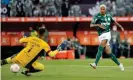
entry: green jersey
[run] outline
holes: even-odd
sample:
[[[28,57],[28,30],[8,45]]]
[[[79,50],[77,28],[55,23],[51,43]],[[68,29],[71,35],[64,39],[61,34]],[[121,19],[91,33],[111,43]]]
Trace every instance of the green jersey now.
[[[111,31],[110,30],[111,23],[114,22],[114,21],[111,15],[109,14],[108,13],[104,15],[104,16],[99,13],[98,14],[94,16],[92,21],[91,24],[100,24],[104,26],[106,28],[104,29],[103,29],[98,26],[97,25],[96,29],[98,32],[99,37],[102,33],[104,33]]]

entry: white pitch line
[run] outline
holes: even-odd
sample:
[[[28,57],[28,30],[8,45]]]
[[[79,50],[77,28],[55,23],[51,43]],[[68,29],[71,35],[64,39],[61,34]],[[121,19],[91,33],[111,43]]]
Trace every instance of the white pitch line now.
[[[105,68],[117,68],[119,66],[98,66],[96,67]],[[87,67],[89,66],[85,66],[75,65],[70,65],[73,66],[83,67]],[[133,68],[133,66],[127,66],[129,67],[124,67],[127,68]]]
[[[52,67],[60,67],[58,66],[65,67],[91,67],[88,65],[89,66],[85,65],[47,65],[45,66]],[[118,66],[98,66],[96,67],[103,68],[118,68]],[[133,66],[125,66],[127,67],[123,67],[126,68],[133,68]]]

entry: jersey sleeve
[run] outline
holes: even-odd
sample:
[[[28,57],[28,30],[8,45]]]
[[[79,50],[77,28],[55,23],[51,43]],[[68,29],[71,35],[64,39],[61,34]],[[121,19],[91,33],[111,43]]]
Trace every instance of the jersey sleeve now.
[[[91,24],[96,24],[96,21],[99,19],[95,16],[94,16],[91,22]]]
[[[29,42],[29,38],[28,38],[24,37],[26,38],[21,38],[19,41],[19,43],[22,43]]]
[[[46,53],[50,51],[51,51],[51,50],[50,46],[46,43],[45,42],[44,46],[43,50],[44,49]]]
[[[110,14],[111,22],[115,22],[115,21],[111,15]]]

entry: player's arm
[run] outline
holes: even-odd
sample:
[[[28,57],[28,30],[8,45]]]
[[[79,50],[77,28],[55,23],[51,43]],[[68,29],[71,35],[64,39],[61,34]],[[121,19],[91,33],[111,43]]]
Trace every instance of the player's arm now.
[[[29,42],[29,38],[27,37],[23,37],[25,38],[21,38],[19,41],[19,43],[21,43],[25,48],[28,42]]]
[[[55,57],[56,55],[59,51],[57,50],[53,50],[55,51],[49,51],[48,54],[50,57]]]
[[[115,25],[116,25],[120,28],[121,28],[122,31],[124,31],[124,29],[118,22],[114,20]]]
[[[58,52],[62,50],[67,46],[68,42],[69,41],[64,41],[59,45],[58,45],[57,49],[53,51],[52,52],[48,44],[46,43],[44,47],[44,49],[46,52],[50,57],[54,57]]]
[[[47,43],[44,45],[44,49],[47,54],[51,57],[57,56],[56,55],[58,52],[58,50],[51,51],[50,47]]]
[[[23,37],[25,38],[21,38],[19,41],[19,43],[25,43],[29,42],[29,38]]]
[[[105,29],[105,27],[103,25],[99,24],[90,24],[90,27],[97,27],[97,26],[103,29]]]
[[[122,31],[124,31],[124,29],[116,20],[115,21],[111,15],[110,18],[111,16],[111,21],[120,28],[121,28]]]
[[[105,29],[105,27],[104,26],[100,24],[96,24],[97,18],[94,16],[91,22],[90,27],[99,27],[103,29]]]
[[[54,57],[58,52],[62,50],[67,46],[68,42],[69,41],[64,41],[59,45],[58,45],[57,49],[53,51],[51,51],[49,46],[48,43],[46,48],[45,46],[45,51],[47,51],[47,54],[52,57]]]

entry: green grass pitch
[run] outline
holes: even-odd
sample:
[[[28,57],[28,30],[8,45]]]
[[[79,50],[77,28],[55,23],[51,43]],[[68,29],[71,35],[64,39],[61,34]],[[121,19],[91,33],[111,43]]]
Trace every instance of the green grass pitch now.
[[[87,59],[85,60],[39,60],[39,62],[43,63],[45,66],[45,70],[41,72],[33,74],[29,77],[27,77],[19,73],[16,74],[11,72],[10,69],[10,65],[5,65],[1,67],[1,76],[2,80],[133,80],[133,59],[120,59],[120,63],[121,62],[123,63],[125,67],[125,71],[124,72],[120,71],[120,70],[114,62],[109,59],[104,59],[100,60],[99,64],[96,70],[91,68],[88,64],[94,62],[94,59]],[[20,72],[21,70],[22,70],[21,68]]]

